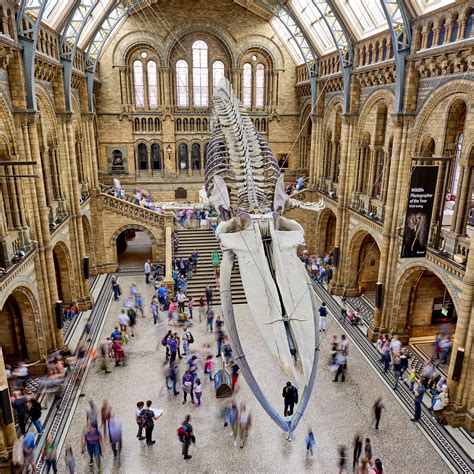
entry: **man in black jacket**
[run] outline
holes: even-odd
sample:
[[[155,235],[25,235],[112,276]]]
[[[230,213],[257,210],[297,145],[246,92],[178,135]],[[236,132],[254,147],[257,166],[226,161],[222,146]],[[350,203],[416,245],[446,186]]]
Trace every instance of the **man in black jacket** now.
[[[293,415],[294,405],[298,403],[298,391],[296,387],[295,387],[288,381],[283,389],[282,395],[284,399],[284,416],[289,416]]]

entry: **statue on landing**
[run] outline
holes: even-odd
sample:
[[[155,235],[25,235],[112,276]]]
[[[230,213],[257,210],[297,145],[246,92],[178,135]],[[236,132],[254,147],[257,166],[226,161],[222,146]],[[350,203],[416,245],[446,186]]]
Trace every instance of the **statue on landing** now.
[[[302,203],[292,199],[286,194],[283,178],[267,142],[257,133],[249,116],[232,91],[230,83],[220,85],[213,98],[214,107],[211,128],[211,134],[206,165],[205,184],[209,205],[217,211],[223,219],[216,232],[223,252],[220,274],[220,284],[222,307],[236,359],[248,384],[263,407],[290,438],[300,419],[309,400],[315,378],[318,355],[317,308],[311,282],[296,252],[298,246],[304,243],[304,230],[298,223],[282,216],[286,208],[303,207],[318,211],[322,209],[323,204]],[[234,255],[238,258],[240,271],[247,301],[259,331],[269,350],[289,379],[303,394],[297,411],[293,417],[283,417],[270,404],[254,378],[242,348],[234,317],[230,281]]]

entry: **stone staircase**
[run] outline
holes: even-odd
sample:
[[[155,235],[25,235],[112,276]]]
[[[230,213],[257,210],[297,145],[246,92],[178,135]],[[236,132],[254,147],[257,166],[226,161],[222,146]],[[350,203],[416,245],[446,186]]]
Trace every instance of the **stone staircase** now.
[[[222,255],[218,242],[211,230],[190,229],[176,231],[179,238],[179,248],[173,255],[178,258],[188,258],[194,249],[198,252],[199,256],[197,271],[193,273],[193,277],[188,280],[188,295],[193,297],[196,306],[200,298],[204,293],[206,286],[210,283],[214,293],[214,304],[220,304],[220,297],[219,292],[215,287],[211,255],[212,251],[218,250],[220,255]],[[244,290],[239,271],[238,262],[235,261],[231,277],[232,299],[234,304],[246,303]]]

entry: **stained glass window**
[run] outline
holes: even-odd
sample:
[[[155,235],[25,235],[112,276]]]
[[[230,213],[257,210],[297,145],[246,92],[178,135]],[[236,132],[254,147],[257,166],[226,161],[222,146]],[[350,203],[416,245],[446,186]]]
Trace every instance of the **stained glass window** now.
[[[189,105],[188,76],[188,66],[187,62],[183,60],[179,60],[176,64],[176,83],[177,103],[178,107],[186,107]]]
[[[207,44],[203,41],[195,41],[192,46],[193,68],[193,96],[194,106],[199,107],[208,107],[208,91],[209,87],[208,80],[208,49]]]

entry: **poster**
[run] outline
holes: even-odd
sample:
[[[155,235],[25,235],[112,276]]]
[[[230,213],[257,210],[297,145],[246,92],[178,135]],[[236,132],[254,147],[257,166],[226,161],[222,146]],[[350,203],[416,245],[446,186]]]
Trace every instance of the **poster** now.
[[[401,258],[413,258],[425,256],[427,247],[437,179],[438,170],[438,166],[415,166],[412,170],[404,229],[401,256]]]

